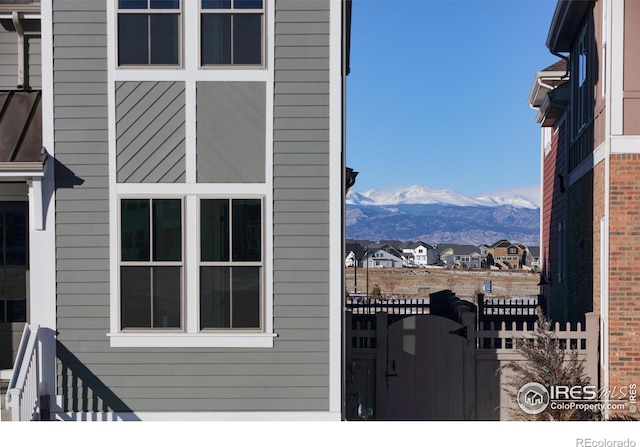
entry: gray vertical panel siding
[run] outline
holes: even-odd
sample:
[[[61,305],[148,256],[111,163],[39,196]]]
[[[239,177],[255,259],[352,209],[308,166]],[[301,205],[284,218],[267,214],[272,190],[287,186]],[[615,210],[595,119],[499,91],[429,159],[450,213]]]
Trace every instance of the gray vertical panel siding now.
[[[171,82],[121,82],[116,85],[117,181],[125,183],[172,183],[185,181],[185,83]]]
[[[276,71],[276,105],[274,203],[274,328],[278,334],[273,349],[199,348],[110,348],[109,343],[109,308],[108,208],[106,38],[105,1],[59,0],[54,3],[54,52],[61,46],[70,51],[56,52],[54,83],[56,155],[62,165],[57,170],[57,249],[58,393],[64,395],[65,408],[69,411],[327,411],[329,407],[329,260],[325,246],[328,235],[328,128],[318,128],[317,121],[328,117],[328,85],[310,95],[301,87],[310,71],[328,71],[328,58],[324,55],[306,67],[304,55],[293,55],[291,46],[276,50],[276,60],[287,59],[285,76]],[[279,13],[291,10],[277,26],[278,36],[289,36],[290,24],[304,24],[294,35],[304,36],[305,24],[313,29],[312,47],[327,46],[329,24],[325,19],[329,1],[304,0],[296,3],[288,0],[276,4]],[[93,48],[78,58],[74,48]],[[317,211],[311,211],[308,204],[318,204]]]
[[[265,84],[254,82],[197,82],[197,181],[217,183],[265,182]]]
[[[2,19],[0,22],[0,89],[16,89],[18,81],[18,55],[17,35],[14,29],[12,21],[7,19]],[[25,61],[26,65],[25,76],[25,83],[30,87],[34,89],[41,89],[41,40],[39,35],[32,34],[32,32],[38,32],[39,28],[35,21],[28,21],[23,24],[27,33],[25,37]]]

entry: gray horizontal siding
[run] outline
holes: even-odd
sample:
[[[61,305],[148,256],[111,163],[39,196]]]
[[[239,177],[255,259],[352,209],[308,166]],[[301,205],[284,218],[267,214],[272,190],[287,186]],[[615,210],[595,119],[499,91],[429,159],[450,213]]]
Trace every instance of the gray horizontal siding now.
[[[328,351],[329,329],[329,201],[329,23],[329,2],[315,1],[284,1],[276,3],[274,113],[274,228],[274,325],[279,335],[278,343],[288,340],[293,344],[314,341],[324,351]],[[328,362],[317,369],[328,381]]]
[[[54,91],[56,156],[65,169],[56,171],[61,184],[56,193],[57,269],[58,393],[63,395],[66,410],[109,411],[316,411],[328,410],[329,372],[328,165],[329,156],[328,137],[328,1],[277,1],[274,137],[274,327],[278,335],[272,349],[196,348],[111,348],[106,335],[109,331],[110,299],[108,246],[110,238],[108,220],[108,147],[105,1],[59,0],[54,3]],[[264,181],[265,84],[225,83],[198,86],[198,181]],[[133,112],[143,99],[134,82],[118,84],[118,173],[118,181],[146,181],[143,175],[125,173],[125,160],[132,160],[135,155],[125,154],[124,143],[136,141],[124,129],[143,128],[144,112]],[[218,151],[222,142],[227,146],[226,175],[234,164],[238,171],[233,178],[221,178],[206,166],[202,143]],[[130,165],[139,169],[150,158],[162,158],[152,151]],[[152,142],[149,129],[137,133],[143,141]],[[184,97],[177,83],[168,90],[180,93],[172,99]],[[156,96],[158,101],[168,99],[165,94]],[[169,101],[167,109],[179,103]]]
[[[0,22],[0,89],[16,89],[18,82],[18,52],[17,35],[15,31],[11,20],[3,19]],[[33,32],[39,33],[39,26],[33,21],[29,21],[22,24],[27,32],[25,39],[25,85],[35,89],[41,89],[41,40],[39,35],[34,35]]]

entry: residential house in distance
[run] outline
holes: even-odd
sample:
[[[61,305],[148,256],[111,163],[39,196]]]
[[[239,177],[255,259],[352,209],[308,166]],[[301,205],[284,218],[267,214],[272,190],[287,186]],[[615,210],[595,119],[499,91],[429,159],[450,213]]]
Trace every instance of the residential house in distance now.
[[[481,252],[479,248],[473,245],[459,244],[438,244],[436,248],[437,248],[440,260],[448,267],[469,269],[470,268],[481,268],[482,264]]]
[[[520,243],[513,243],[507,240],[500,240],[487,247],[487,256],[491,253],[495,264],[502,268],[511,269],[520,269],[522,266],[527,264],[528,250],[526,246]]]
[[[14,159],[0,149],[0,213],[7,245],[13,252],[6,279],[13,295],[2,297],[1,344],[14,358],[18,339],[10,332],[27,323],[18,364],[1,366],[11,375],[9,409],[36,408],[18,417],[67,420],[165,420],[276,419],[339,420],[342,416],[341,376],[344,235],[343,212],[346,185],[343,144],[343,111],[350,22],[350,1],[315,0],[62,0],[39,2],[0,0],[0,50],[17,53],[1,57],[2,107],[33,101],[31,117],[41,112],[41,124],[21,122],[28,131],[23,146],[13,145]],[[16,382],[19,373],[37,358],[42,360],[29,384]],[[2,114],[2,130],[15,117]],[[40,390],[32,395],[19,390]]]
[[[364,267],[371,268],[399,268],[403,267],[403,260],[402,255],[398,249],[388,244],[373,244],[368,246],[364,255],[362,263]]]
[[[403,258],[405,261],[405,266],[412,267],[424,267],[428,265],[433,265],[437,260],[437,255],[434,247],[421,241],[413,242],[414,241],[409,241],[397,247],[402,250]]]
[[[530,105],[538,109],[537,120],[541,125],[542,195],[541,238],[542,292],[546,295],[551,319],[562,322],[584,321],[584,314],[595,310],[601,317],[601,341],[600,387],[609,390],[633,384],[640,375],[640,306],[638,302],[640,283],[637,279],[637,254],[640,249],[640,241],[638,237],[640,197],[640,66],[637,54],[640,49],[640,2],[629,0],[584,1],[566,0],[558,2],[551,22],[546,44],[552,54],[558,55],[567,63],[564,75],[561,62],[536,74],[529,99]]]

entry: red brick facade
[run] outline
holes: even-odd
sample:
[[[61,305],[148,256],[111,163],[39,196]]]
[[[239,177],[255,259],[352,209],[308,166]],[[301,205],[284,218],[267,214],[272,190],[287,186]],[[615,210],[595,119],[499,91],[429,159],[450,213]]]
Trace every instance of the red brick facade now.
[[[613,154],[611,158],[610,194],[609,285],[609,340],[610,386],[624,386],[640,381],[640,154]]]

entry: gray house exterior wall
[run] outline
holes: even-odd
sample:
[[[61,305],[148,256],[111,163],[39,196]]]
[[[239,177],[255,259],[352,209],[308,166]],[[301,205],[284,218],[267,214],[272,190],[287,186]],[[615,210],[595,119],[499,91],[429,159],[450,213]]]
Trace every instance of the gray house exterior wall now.
[[[17,71],[18,63],[18,38],[12,20],[8,19],[0,19],[0,90],[16,89],[18,82],[18,75]],[[26,65],[25,76],[25,80],[28,86],[37,90],[41,88],[41,40],[39,35],[39,22],[34,20],[30,20],[23,23],[26,32],[25,43],[25,61]]]
[[[107,34],[107,1],[55,0],[53,4],[54,56],[54,122],[56,166],[57,389],[63,412],[138,412],[328,411],[330,378],[329,281],[329,1],[277,1],[275,5],[275,72],[273,124],[273,260],[273,318],[273,330],[277,335],[272,348],[118,348],[110,346],[110,295],[118,291],[111,290],[109,245],[117,235],[109,233],[109,193],[109,124]],[[124,163],[117,168],[117,182],[184,182],[179,170],[159,173],[156,162],[166,154],[147,146],[139,164],[143,176],[125,171]],[[198,179],[208,180],[212,174],[205,163],[198,165]],[[245,181],[260,171],[251,165],[236,180]],[[239,95],[225,94],[232,86],[222,84],[218,90],[231,102]],[[230,105],[238,110],[255,109],[256,103]],[[125,158],[124,150],[118,153],[118,163]],[[254,122],[258,133],[264,123]],[[124,117],[124,109],[119,109],[116,116]]]

